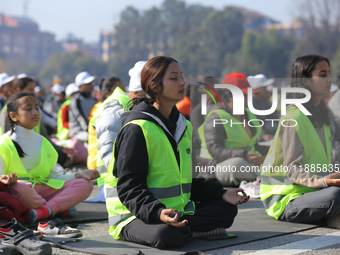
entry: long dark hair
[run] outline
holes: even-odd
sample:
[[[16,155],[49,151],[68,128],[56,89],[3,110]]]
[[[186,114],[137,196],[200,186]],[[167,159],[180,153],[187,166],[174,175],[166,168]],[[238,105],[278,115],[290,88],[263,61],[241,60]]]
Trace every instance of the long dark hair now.
[[[10,118],[10,114],[11,112],[16,113],[18,112],[19,105],[18,100],[23,97],[27,96],[31,96],[35,98],[36,98],[37,102],[38,100],[34,94],[27,92],[20,92],[10,97],[7,103],[7,116],[9,121],[11,134],[14,132],[16,123]],[[16,141],[12,140],[16,148],[18,153],[21,158],[25,156],[26,155],[19,144]]]
[[[322,127],[323,124],[330,125],[330,118],[328,108],[323,100],[320,101],[319,105],[315,106],[314,101],[314,97],[313,93],[309,88],[304,85],[303,80],[305,78],[312,78],[312,73],[315,69],[316,64],[322,61],[326,61],[330,67],[330,63],[328,58],[318,55],[304,55],[306,56],[301,56],[296,59],[293,64],[290,77],[291,78],[290,85],[292,87],[299,87],[307,89],[311,92],[311,100],[303,105],[307,108],[306,109],[313,115],[308,116],[312,123],[314,127]],[[289,93],[287,97],[290,98],[303,98],[306,96],[301,93]]]
[[[25,89],[30,82],[34,82],[34,80],[33,79],[29,77],[25,77],[25,78],[18,79],[16,83],[15,82],[15,86],[19,88],[20,90],[21,91]]]
[[[103,78],[100,80],[99,87],[100,88],[102,101],[105,101],[106,97],[105,93],[106,91],[113,92],[116,87],[118,86],[118,82],[122,81],[121,80],[120,78],[116,77],[112,77],[108,78]]]
[[[142,102],[144,102],[151,105],[157,101],[156,93],[163,91],[163,85],[162,81],[165,74],[169,65],[173,62],[178,63],[176,60],[170,57],[162,56],[158,56],[149,60],[145,65],[142,70],[141,75],[141,85],[146,95],[136,97],[136,98],[132,99],[132,107]]]

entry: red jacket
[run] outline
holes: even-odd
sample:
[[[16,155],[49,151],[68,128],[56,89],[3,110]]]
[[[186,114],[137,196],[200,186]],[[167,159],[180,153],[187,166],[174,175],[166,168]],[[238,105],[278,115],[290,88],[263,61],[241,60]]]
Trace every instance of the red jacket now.
[[[1,181],[0,183],[0,219],[5,219],[10,221],[12,218],[16,218],[19,223],[24,224],[28,221],[30,214],[30,210],[18,200],[18,199],[11,195],[9,190],[6,185],[4,185]]]

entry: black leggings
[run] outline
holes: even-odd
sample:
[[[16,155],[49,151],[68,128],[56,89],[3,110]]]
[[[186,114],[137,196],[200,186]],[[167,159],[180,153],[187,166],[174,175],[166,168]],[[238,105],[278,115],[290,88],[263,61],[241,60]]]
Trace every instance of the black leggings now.
[[[232,205],[222,200],[216,200],[202,203],[196,203],[195,215],[186,215],[180,218],[179,221],[186,219],[188,220],[188,224],[186,226],[178,228],[163,223],[153,224],[147,224],[137,218],[122,229],[121,236],[123,240],[151,246],[161,249],[169,249],[186,244],[192,240],[192,231],[197,231],[197,232],[213,230],[220,227],[225,228],[229,228],[232,224],[237,214],[237,206]]]

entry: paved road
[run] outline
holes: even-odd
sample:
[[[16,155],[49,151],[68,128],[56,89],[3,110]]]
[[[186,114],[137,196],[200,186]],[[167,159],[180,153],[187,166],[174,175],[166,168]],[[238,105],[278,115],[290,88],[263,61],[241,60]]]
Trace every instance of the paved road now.
[[[317,255],[326,254],[340,254],[340,230],[323,227],[321,227],[314,229],[300,232],[253,242],[205,252],[208,255],[224,255],[228,254],[235,255],[243,254],[256,255],[264,254],[269,255],[274,254],[276,255],[281,254]],[[77,227],[83,232],[84,237],[107,235],[108,233],[108,221],[103,221],[101,222],[81,224]],[[251,208],[262,208],[262,204],[260,200],[251,200],[250,202],[239,207],[240,210]],[[67,254],[78,255],[86,253],[75,252],[53,248],[53,254]],[[96,194],[97,190],[97,186],[96,185],[93,194]]]

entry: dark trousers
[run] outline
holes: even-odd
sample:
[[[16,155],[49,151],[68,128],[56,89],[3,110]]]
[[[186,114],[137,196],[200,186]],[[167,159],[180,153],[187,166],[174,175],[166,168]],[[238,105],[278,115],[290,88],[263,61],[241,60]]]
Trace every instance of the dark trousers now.
[[[340,187],[332,187],[324,188],[320,190],[302,194],[294,200],[290,202],[286,207],[283,213],[280,215],[279,220],[300,223],[312,223],[321,220],[330,216],[340,215]]]
[[[237,214],[237,206],[232,205],[222,200],[216,200],[202,203],[196,203],[195,214],[193,215],[185,215],[178,220],[181,221],[187,218],[188,222],[186,226],[178,228],[163,223],[155,224],[147,224],[139,219],[136,219],[124,227],[121,233],[123,240],[151,246],[161,249],[169,249],[186,244],[192,240],[192,231],[197,231],[197,232],[213,230],[220,227],[223,228],[229,228],[232,224]]]

